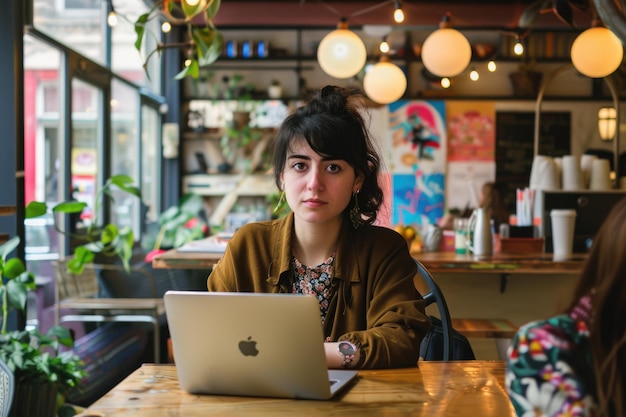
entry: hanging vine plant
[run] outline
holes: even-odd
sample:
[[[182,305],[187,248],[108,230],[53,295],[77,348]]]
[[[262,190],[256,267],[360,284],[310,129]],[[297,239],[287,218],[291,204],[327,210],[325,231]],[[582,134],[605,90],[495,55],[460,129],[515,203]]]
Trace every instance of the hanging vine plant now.
[[[222,50],[223,37],[212,21],[219,10],[221,4],[221,0],[158,0],[148,12],[138,17],[134,25],[137,37],[135,43],[136,48],[141,54],[147,32],[146,24],[150,21],[159,17],[164,18],[166,23],[172,26],[185,26],[187,30],[187,41],[170,43],[158,43],[156,47],[148,53],[144,60],[143,67],[149,77],[147,66],[149,61],[155,54],[159,54],[164,50],[170,48],[182,49],[186,56],[184,67],[174,78],[181,79],[187,77],[198,78],[200,74],[200,67],[209,65],[219,58]]]

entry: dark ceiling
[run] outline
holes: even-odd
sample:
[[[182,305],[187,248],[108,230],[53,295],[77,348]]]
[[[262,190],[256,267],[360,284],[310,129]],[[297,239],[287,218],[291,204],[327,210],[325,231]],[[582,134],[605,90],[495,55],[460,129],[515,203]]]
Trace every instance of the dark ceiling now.
[[[394,0],[343,0],[339,1],[331,0],[324,1],[316,0],[276,0],[272,1],[236,0],[223,0],[215,21],[219,25],[300,25],[305,26],[336,25],[340,18],[345,17],[350,25],[379,24],[389,25],[393,24],[391,17],[394,9]],[[445,1],[423,0],[403,0],[402,4],[406,15],[405,26],[436,26],[446,13],[450,13],[453,25],[459,27],[501,27],[514,28],[518,26],[518,18],[523,11],[533,0],[485,0],[477,1],[465,0]],[[544,14],[536,26],[548,28],[565,28],[566,26],[551,14]],[[580,17],[582,25],[586,27],[588,18],[584,15]]]

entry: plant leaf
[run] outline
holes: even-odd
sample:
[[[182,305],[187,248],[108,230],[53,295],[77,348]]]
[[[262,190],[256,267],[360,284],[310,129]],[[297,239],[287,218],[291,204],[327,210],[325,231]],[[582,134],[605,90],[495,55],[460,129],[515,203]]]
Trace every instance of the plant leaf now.
[[[14,236],[0,246],[0,257],[2,260],[6,260],[7,256],[17,248],[20,242],[20,237],[18,236]]]
[[[26,206],[25,213],[25,218],[34,218],[39,217],[47,213],[47,204],[44,202],[32,201]]]
[[[17,258],[11,258],[4,263],[3,273],[6,278],[13,279],[17,277],[21,274],[26,271],[25,266],[21,259]]]
[[[211,3],[207,9],[206,12],[206,16],[208,21],[212,21],[213,19],[216,15],[221,5],[221,0],[208,0],[212,2]]]
[[[139,16],[136,21],[134,25],[135,32],[137,36],[134,45],[137,50],[141,53],[142,42],[143,44],[143,38],[145,34],[145,25],[149,19],[150,12],[148,12]]]
[[[73,201],[64,202],[60,203],[53,207],[53,212],[58,213],[64,213],[68,214],[81,213],[87,205],[85,202]]]
[[[190,63],[189,65],[184,67],[174,78],[174,79],[179,80],[183,79],[188,76],[190,76],[193,78],[197,78],[199,75],[199,66],[197,60],[193,59],[190,59]]]
[[[221,34],[218,30],[207,25],[206,27],[192,27],[191,33],[196,49],[197,58],[200,66],[206,66],[216,61],[221,55],[223,38]]]
[[[537,0],[531,4],[523,11],[518,20],[518,26],[521,28],[529,28],[533,26],[537,21],[540,15],[552,11],[552,0]]]
[[[6,285],[7,299],[9,307],[10,307],[24,311],[26,304],[28,296],[28,289],[25,285],[14,280],[9,280]]]

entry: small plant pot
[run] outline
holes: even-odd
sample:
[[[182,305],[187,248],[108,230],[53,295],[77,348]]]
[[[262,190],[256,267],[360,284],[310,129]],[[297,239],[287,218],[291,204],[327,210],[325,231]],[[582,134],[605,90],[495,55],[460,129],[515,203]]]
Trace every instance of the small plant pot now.
[[[36,384],[30,383],[16,383],[11,411],[9,417],[33,416],[42,417],[55,417],[57,406],[57,387],[51,383]]]
[[[233,111],[232,116],[233,126],[234,128],[238,128],[240,129],[249,124],[250,120],[250,112],[244,111]]]
[[[541,84],[543,74],[541,72],[529,71],[520,71],[509,74],[513,89],[514,95],[520,97],[537,97]]]

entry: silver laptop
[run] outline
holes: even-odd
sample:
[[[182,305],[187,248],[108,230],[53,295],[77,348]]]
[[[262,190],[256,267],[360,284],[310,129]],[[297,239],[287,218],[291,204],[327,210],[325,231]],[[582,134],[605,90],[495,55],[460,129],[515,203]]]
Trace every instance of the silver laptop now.
[[[180,385],[183,390],[195,394],[215,394],[328,400],[342,389],[358,374],[355,370],[327,370],[318,300],[311,296],[287,294],[241,293],[227,293],[196,291],[170,291],[164,294],[166,313]]]

